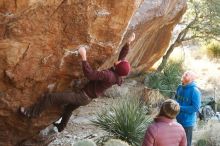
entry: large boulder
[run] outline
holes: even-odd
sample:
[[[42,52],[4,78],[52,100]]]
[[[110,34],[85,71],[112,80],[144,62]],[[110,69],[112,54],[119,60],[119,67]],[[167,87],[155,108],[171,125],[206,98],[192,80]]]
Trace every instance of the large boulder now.
[[[45,92],[58,92],[74,90],[79,80],[84,78],[81,68],[81,61],[79,56],[72,55],[64,50],[76,50],[79,45],[89,45],[91,49],[88,52],[88,59],[94,69],[100,69],[108,67],[116,60],[120,49],[131,31],[135,31],[137,35],[135,42],[132,45],[132,49],[128,55],[128,59],[131,63],[133,68],[133,72],[137,72],[149,69],[165,52],[170,40],[173,27],[178,23],[186,8],[186,0],[116,0],[24,0],[1,0],[0,3],[0,122],[0,145],[9,146],[22,145],[23,142],[34,137],[43,129],[59,118],[62,109],[53,107],[42,113],[40,117],[32,119],[27,119],[19,115],[17,111],[20,106],[28,106],[39,100],[40,95]]]

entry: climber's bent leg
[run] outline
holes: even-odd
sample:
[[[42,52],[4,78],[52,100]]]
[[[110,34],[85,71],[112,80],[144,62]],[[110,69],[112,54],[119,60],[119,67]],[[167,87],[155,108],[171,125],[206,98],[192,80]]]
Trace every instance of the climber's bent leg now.
[[[60,123],[53,123],[54,126],[56,126],[59,132],[63,131],[67,124],[72,114],[72,110],[73,111],[79,107],[80,106],[76,106],[69,104],[70,105],[66,105],[63,113],[61,117],[62,117],[62,119]]]
[[[83,105],[86,105],[90,103],[91,101],[91,99],[83,92],[81,92],[81,93],[75,96],[75,100],[76,99],[78,100],[74,103],[79,103],[77,104],[70,104],[66,105],[63,113],[61,117],[62,117],[62,119],[60,123],[54,123],[53,122],[54,126],[56,126],[59,132],[63,131],[67,124],[72,114],[72,110],[73,111],[79,107]]]
[[[21,107],[20,106],[20,110],[19,108],[21,114],[30,118],[38,116],[42,111],[51,106],[58,106],[68,104],[66,105],[71,104],[77,106],[85,105],[89,103],[92,100],[82,91],[78,93],[73,92],[67,93],[51,93],[45,94],[41,97],[40,101],[33,105],[27,108]]]

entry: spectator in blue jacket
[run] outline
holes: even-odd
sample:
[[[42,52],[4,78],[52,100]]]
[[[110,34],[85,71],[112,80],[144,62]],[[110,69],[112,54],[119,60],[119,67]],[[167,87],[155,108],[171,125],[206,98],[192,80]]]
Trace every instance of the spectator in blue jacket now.
[[[191,146],[192,140],[193,127],[194,127],[196,123],[197,115],[196,113],[198,112],[201,105],[201,94],[197,86],[194,81],[196,78],[196,76],[194,72],[190,71],[186,71],[182,76],[182,84],[178,86],[175,97],[180,106],[180,112],[177,116],[177,120],[183,127],[186,133],[187,139],[187,146]]]

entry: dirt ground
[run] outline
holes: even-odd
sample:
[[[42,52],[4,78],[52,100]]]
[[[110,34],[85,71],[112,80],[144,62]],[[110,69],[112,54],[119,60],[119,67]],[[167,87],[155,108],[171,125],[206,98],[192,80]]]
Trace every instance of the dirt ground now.
[[[91,124],[90,120],[94,119],[97,112],[109,105],[112,101],[112,98],[103,98],[96,99],[93,101],[88,105],[80,108],[73,112],[73,114],[66,128],[63,132],[57,134],[56,139],[56,140],[52,142],[49,146],[72,146],[74,142],[78,141],[79,140],[88,138],[89,139],[94,139],[103,135],[105,132],[92,125]]]

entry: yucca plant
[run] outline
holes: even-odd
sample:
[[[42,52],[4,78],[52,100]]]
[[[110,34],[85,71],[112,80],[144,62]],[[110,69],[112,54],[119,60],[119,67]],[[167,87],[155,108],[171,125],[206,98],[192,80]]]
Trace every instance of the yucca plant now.
[[[151,119],[149,116],[146,116],[146,109],[143,104],[141,104],[139,100],[137,98],[134,98],[130,99],[122,99],[113,104],[112,106],[104,110],[100,113],[97,116],[96,120],[92,121],[93,124],[108,132],[109,136],[109,137],[113,138],[120,139],[127,142],[133,146],[140,146],[147,126],[150,123]]]

